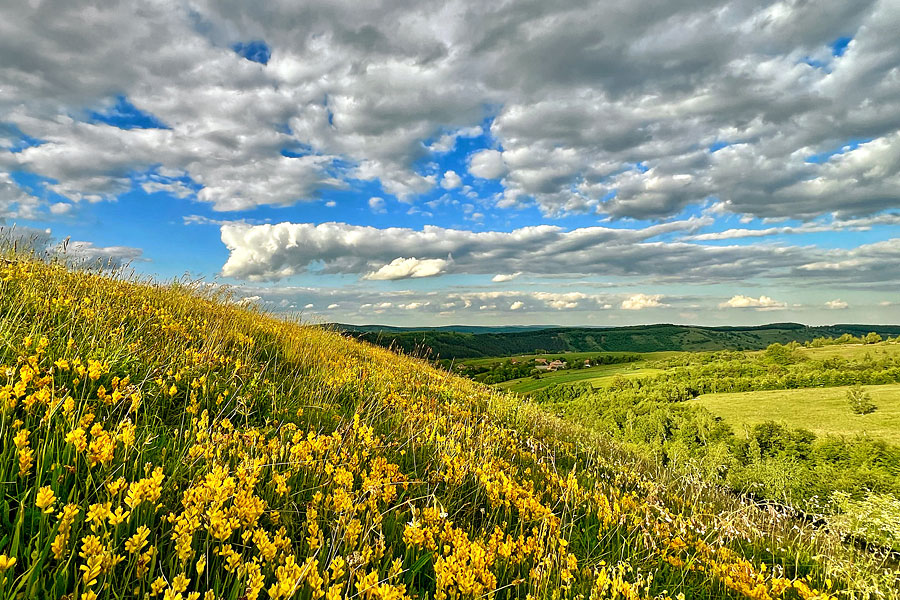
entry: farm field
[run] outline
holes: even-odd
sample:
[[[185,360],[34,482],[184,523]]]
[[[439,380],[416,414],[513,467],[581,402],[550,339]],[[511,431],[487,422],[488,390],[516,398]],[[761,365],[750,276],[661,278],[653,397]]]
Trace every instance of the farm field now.
[[[822,360],[838,357],[850,360],[860,360],[866,357],[867,355],[875,359],[887,356],[892,357],[896,357],[900,356],[900,344],[894,343],[880,343],[878,344],[846,344],[820,347],[816,348],[800,348],[799,350],[803,356],[813,359]]]
[[[562,370],[541,375],[541,379],[526,378],[518,379],[496,384],[497,388],[520,394],[527,394],[553,385],[578,382],[589,382],[595,387],[601,386],[618,376],[629,378],[654,375],[664,372],[659,369],[642,367],[647,363],[643,361],[642,362],[612,365],[606,365],[576,370]]]
[[[544,358],[549,361],[558,358],[562,358],[568,360],[582,360],[592,358],[599,355],[622,356],[636,354],[635,352],[603,352],[594,351],[590,352],[575,352],[532,354],[526,354],[508,357],[491,357],[468,359],[464,359],[456,362],[463,364],[474,366],[487,366],[510,360],[526,361],[530,361],[536,358]],[[679,354],[679,352],[673,351],[662,351],[656,352],[639,353],[647,360],[655,360],[667,358]]]
[[[846,398],[847,387],[813,388],[785,390],[773,390],[703,395],[687,403],[701,406],[723,419],[738,430],[745,425],[750,427],[768,421],[775,421],[794,428],[804,428],[818,435],[846,436],[865,435],[900,446],[900,384],[864,386],[878,410],[868,415],[855,415],[849,411]],[[897,348],[887,346],[885,350]]]

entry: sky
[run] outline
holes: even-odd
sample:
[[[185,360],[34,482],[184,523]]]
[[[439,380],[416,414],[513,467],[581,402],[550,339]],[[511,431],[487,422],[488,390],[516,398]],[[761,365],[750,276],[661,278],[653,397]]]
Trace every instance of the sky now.
[[[900,0],[741,1],[685,0],[436,1],[152,0],[110,2],[0,1],[0,234],[81,263],[122,265],[163,281],[185,276],[222,285],[271,311],[301,314],[306,320],[401,325],[500,324],[608,326],[660,322],[711,325],[738,325],[793,321],[809,324],[900,322]]]

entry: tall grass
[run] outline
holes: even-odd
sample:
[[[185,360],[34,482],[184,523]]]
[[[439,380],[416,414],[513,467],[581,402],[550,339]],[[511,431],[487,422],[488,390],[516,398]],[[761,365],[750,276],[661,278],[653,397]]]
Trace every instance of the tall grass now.
[[[267,316],[204,284],[158,284],[123,275],[72,269],[6,252],[0,270],[0,598],[328,598],[737,598],[896,598],[897,574],[877,557],[844,548],[836,539],[742,503],[700,482],[671,476],[584,430],[543,413],[536,406],[378,348],[353,342],[333,332]]]

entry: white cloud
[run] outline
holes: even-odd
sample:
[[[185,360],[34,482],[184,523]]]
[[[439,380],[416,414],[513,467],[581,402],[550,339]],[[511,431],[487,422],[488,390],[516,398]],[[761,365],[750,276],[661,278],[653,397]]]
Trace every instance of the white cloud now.
[[[339,308],[340,304],[338,303],[332,303],[327,306],[327,309],[332,310],[338,308]]]
[[[468,169],[471,174],[477,177],[485,179],[497,179],[503,176],[506,171],[502,153],[495,150],[487,149],[476,152],[469,157]]]
[[[849,307],[849,304],[845,301],[839,299],[835,299],[826,302],[825,305],[827,309],[836,310],[845,309]]]
[[[516,273],[502,274],[498,274],[493,276],[491,280],[493,282],[505,282],[513,280],[519,277],[523,272],[514,272]]]
[[[410,302],[406,303],[402,303],[397,305],[400,309],[409,311],[412,310],[418,310],[427,306],[431,303],[429,302]]]
[[[510,306],[510,310],[513,311],[522,309],[525,305],[522,301],[514,301]]]
[[[448,257],[452,255],[454,272],[489,273],[503,267],[506,272],[577,273],[630,273],[642,270],[654,271],[661,267],[684,276],[686,269],[699,269],[724,260],[747,260],[753,255],[744,248],[708,248],[683,244],[662,245],[645,241],[666,233],[693,231],[709,222],[706,218],[693,218],[683,221],[674,221],[637,230],[596,227],[589,227],[566,232],[559,227],[547,225],[525,227],[508,232],[474,232],[426,225],[421,231],[396,227],[381,229],[338,223],[284,223],[269,225],[226,224],[221,227],[221,238],[231,253],[222,271],[227,276],[255,280],[275,280],[307,271],[313,263],[323,263],[325,273],[370,273],[401,257],[415,256],[420,260],[444,260],[448,263],[428,263],[450,267]],[[653,255],[666,254],[671,250],[677,250],[679,264],[669,261],[662,265],[652,262]],[[797,264],[809,258],[805,255]]]
[[[441,187],[446,190],[450,190],[458,188],[462,186],[462,181],[460,177],[456,172],[452,170],[447,170],[444,174],[441,181]]]
[[[371,210],[376,213],[384,213],[386,212],[384,199],[380,197],[372,197],[368,200],[368,204]]]
[[[900,278],[900,237],[851,249],[823,250],[811,246],[751,245],[709,245],[670,240],[672,235],[693,233],[711,223],[711,217],[696,217],[633,229],[595,226],[566,231],[557,226],[539,225],[507,231],[473,231],[427,226],[419,230],[397,227],[383,229],[338,223],[224,224],[220,235],[230,254],[221,272],[226,276],[255,281],[273,281],[313,271],[384,278],[406,277],[407,270],[434,275],[449,273],[498,275],[521,273],[556,276],[653,277],[655,282],[710,282],[741,281],[753,277],[782,281],[827,282],[831,284],[883,283],[893,276]],[[438,261],[422,263],[430,267],[412,268],[421,261]]]
[[[757,298],[750,297],[745,295],[735,295],[727,301],[720,304],[719,308],[751,308],[759,310],[776,310],[786,308],[788,304],[773,299],[773,298],[763,295]]]
[[[68,203],[62,202],[57,202],[49,206],[50,213],[54,215],[61,215],[68,214],[73,209],[73,205]]]
[[[421,260],[414,257],[408,258],[400,257],[374,271],[367,273],[363,278],[370,280],[393,280],[411,278],[431,277],[443,273],[450,262],[443,259],[425,259]]]
[[[474,126],[460,129],[452,133],[447,133],[442,135],[427,147],[432,152],[440,154],[446,153],[452,151],[456,146],[456,142],[458,138],[472,138],[477,137],[483,134],[483,130],[481,126]]]
[[[317,199],[321,190],[351,185],[353,179],[380,180],[385,193],[409,202],[438,184],[435,176],[417,170],[429,153],[449,153],[460,138],[481,136],[486,117],[493,148],[471,154],[468,171],[480,179],[502,179],[504,207],[536,203],[547,214],[597,211],[623,217],[669,217],[693,203],[719,197],[724,210],[762,217],[875,214],[900,202],[900,80],[892,76],[900,64],[900,48],[894,42],[900,16],[892,2],[754,3],[667,3],[663,9],[645,0],[610,10],[607,3],[450,2],[394,3],[362,8],[353,1],[259,7],[199,0],[186,6],[127,1],[104,7],[101,17],[84,22],[80,3],[22,2],[5,5],[1,39],[0,112],[10,126],[0,131],[0,146],[14,145],[21,132],[44,143],[0,157],[0,171],[24,170],[57,180],[50,188],[74,201],[113,198],[130,189],[134,173],[153,172],[138,185],[209,203],[217,210],[247,210],[262,205],[284,206]],[[120,94],[165,127],[127,130],[89,122],[92,111],[114,116]],[[250,39],[264,39],[274,51],[266,66],[241,58],[229,46]],[[853,37],[844,55],[833,57],[829,46],[840,36]],[[847,140],[868,140],[855,147]]]
[[[39,213],[39,208],[41,203],[40,199],[21,189],[9,175],[0,171],[0,224],[4,218],[22,218],[31,219],[36,218]]]
[[[668,306],[660,301],[663,296],[658,294],[654,295],[649,295],[641,293],[631,296],[623,301],[620,305],[622,309],[629,310],[640,310],[650,308],[654,308]]]

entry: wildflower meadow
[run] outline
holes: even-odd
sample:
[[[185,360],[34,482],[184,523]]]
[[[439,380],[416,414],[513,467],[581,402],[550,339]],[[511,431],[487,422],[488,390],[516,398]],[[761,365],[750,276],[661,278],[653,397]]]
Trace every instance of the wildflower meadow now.
[[[183,281],[165,284],[5,252],[0,271],[0,598],[214,600],[298,599],[657,598],[897,598],[898,570],[889,560],[846,545],[827,532],[749,502],[703,482],[681,478],[629,454],[590,431],[546,413],[529,401],[436,369],[422,361],[348,339],[335,332],[267,314],[234,301],[220,288]]]

